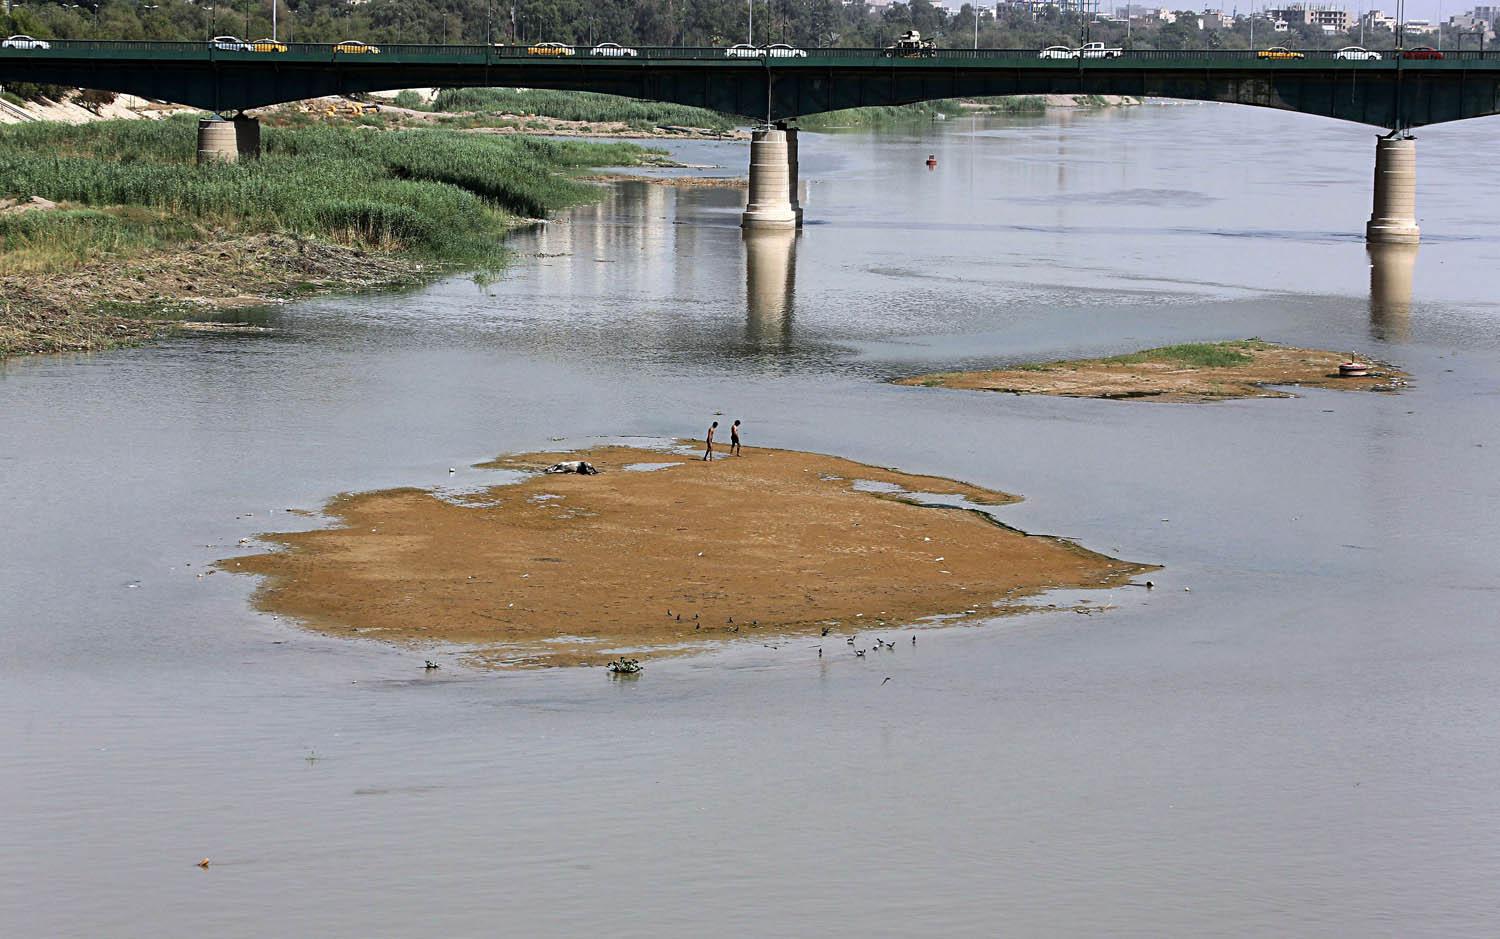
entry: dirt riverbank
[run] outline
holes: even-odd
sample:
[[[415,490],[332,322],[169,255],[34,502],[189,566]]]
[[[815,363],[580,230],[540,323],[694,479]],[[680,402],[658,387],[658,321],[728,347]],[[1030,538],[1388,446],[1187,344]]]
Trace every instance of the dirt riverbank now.
[[[827,654],[850,654],[843,637],[859,629],[902,626],[935,614],[989,615],[1022,598],[1053,587],[1117,587],[1148,567],[1108,558],[1060,539],[1032,536],[1001,526],[976,507],[1014,502],[1014,497],[951,480],[907,474],[817,454],[756,448],[709,464],[679,453],[627,447],[605,447],[573,453],[541,453],[499,459],[488,467],[535,472],[559,460],[586,459],[603,471],[599,476],[535,475],[450,502],[419,488],[341,495],[325,509],[339,526],[320,531],[268,534],[262,539],[288,550],[224,559],[219,569],[265,576],[256,604],[332,634],[409,642],[447,641],[474,647],[477,660],[497,666],[601,664],[623,650],[669,654],[701,650],[707,643],[749,639],[775,645],[779,636],[828,632]],[[921,506],[901,492],[961,496],[970,509]],[[856,489],[856,480],[866,480],[882,491]]]
[[[414,285],[436,270],[411,259],[390,254],[369,252],[311,239],[271,234],[212,240],[135,258],[101,260],[64,273],[13,274],[0,277],[0,356],[45,353],[96,351],[155,337],[194,325],[194,318],[322,292],[350,292]]]
[[[1405,386],[1410,377],[1399,368],[1357,354],[1288,347],[1256,340],[1178,345],[1109,358],[1062,361],[1004,369],[925,374],[897,380],[902,385],[1059,396],[1128,399],[1144,398],[1159,401],[1207,401],[1249,397],[1293,397],[1291,393],[1278,387],[1299,386],[1346,390],[1395,391]],[[1340,374],[1340,365],[1354,360],[1369,365],[1367,376],[1349,378]]]

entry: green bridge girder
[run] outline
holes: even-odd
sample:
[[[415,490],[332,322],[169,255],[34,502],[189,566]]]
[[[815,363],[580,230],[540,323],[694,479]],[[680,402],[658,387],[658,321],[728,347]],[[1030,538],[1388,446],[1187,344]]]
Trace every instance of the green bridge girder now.
[[[226,113],[321,96],[416,87],[498,86],[591,91],[698,106],[763,119],[779,120],[850,107],[903,104],[943,98],[1044,94],[1111,94],[1215,101],[1295,111],[1386,128],[1405,128],[1500,114],[1500,52],[1446,52],[1443,59],[1402,59],[1387,51],[1379,61],[1343,60],[1331,52],[1311,51],[1297,59],[1265,59],[1250,51],[1129,51],[1115,59],[1041,60],[1036,50],[941,50],[930,58],[888,58],[882,50],[812,48],[804,57],[728,58],[724,49],[638,48],[634,57],[596,57],[583,45],[571,56],[528,55],[527,47],[383,45],[379,53],[339,54],[329,45],[289,44],[284,52],[227,51],[200,42],[56,41],[47,49],[0,49],[0,83],[34,82],[128,93]]]

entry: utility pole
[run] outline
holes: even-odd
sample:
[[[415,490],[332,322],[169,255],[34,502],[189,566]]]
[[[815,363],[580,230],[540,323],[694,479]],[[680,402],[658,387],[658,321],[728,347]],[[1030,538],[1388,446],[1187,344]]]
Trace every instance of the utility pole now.
[[[754,0],[748,0],[748,31],[747,43],[754,46],[753,25],[753,16]]]
[[[278,8],[279,0],[271,0],[272,14],[272,38],[273,42],[277,41],[278,23]]]

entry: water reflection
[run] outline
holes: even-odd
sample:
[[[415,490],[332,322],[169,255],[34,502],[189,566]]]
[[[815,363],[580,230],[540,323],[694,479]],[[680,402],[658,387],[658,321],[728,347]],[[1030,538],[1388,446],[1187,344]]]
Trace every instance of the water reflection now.
[[[1383,341],[1404,342],[1410,339],[1410,311],[1413,289],[1413,272],[1419,246],[1400,244],[1372,244],[1367,246],[1371,263],[1370,276],[1370,326],[1372,337]]]
[[[798,234],[795,230],[744,230],[744,236],[746,266],[747,339],[759,347],[784,349],[790,347],[795,290],[796,242]]]

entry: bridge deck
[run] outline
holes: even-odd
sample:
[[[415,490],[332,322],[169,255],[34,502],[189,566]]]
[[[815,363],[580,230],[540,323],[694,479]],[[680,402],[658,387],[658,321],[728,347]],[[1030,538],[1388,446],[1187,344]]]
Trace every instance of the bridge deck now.
[[[805,56],[736,58],[717,48],[636,47],[636,57],[595,56],[583,45],[570,56],[535,55],[525,46],[450,45],[380,45],[378,53],[344,54],[325,44],[286,44],[286,51],[232,51],[203,42],[52,41],[49,49],[0,49],[0,83],[24,81],[106,89],[168,100],[224,112],[330,94],[425,86],[501,86],[588,90],[697,105],[728,112],[776,119],[856,106],[900,104],[937,98],[1050,93],[1120,94],[1223,101],[1300,111],[1380,126],[1414,126],[1500,113],[1500,52],[1446,51],[1441,59],[1401,59],[1386,51],[1379,60],[1341,60],[1333,51],[1308,51],[1293,59],[1262,58],[1255,50],[1128,51],[1116,58],[1041,59],[1037,50],[941,50],[926,58],[887,57],[881,49],[808,49]]]

